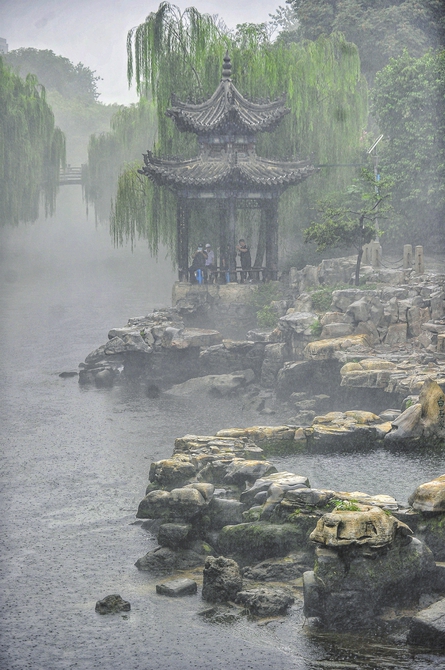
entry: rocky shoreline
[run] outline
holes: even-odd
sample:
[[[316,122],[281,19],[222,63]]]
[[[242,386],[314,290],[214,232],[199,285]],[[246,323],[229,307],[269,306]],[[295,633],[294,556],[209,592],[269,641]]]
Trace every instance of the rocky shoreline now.
[[[175,577],[157,585],[158,594],[176,596],[196,593],[199,581],[203,599],[211,603],[231,603],[257,617],[283,615],[297,597],[303,597],[305,615],[311,624],[339,632],[377,624],[389,626],[402,629],[405,642],[445,649],[445,526],[445,475],[419,486],[404,509],[392,496],[312,488],[304,473],[278,472],[272,461],[273,453],[330,452],[381,448],[438,449],[445,447],[445,274],[415,276],[412,271],[363,271],[378,287],[333,289],[328,311],[314,310],[315,293],[322,279],[328,286],[350,272],[347,259],[337,259],[290,274],[285,297],[272,303],[279,325],[271,331],[249,330],[245,340],[225,340],[218,329],[193,327],[193,316],[240,314],[255,286],[230,286],[230,305],[224,305],[224,290],[175,285],[175,306],[130,320],[125,327],[110,330],[107,343],[92,352],[80,366],[79,383],[109,386],[131,379],[151,398],[165,392],[178,396],[207,393],[217,397],[234,397],[251,411],[270,416],[278,406],[293,415],[283,424],[224,429],[210,436],[188,435],[176,439],[171,458],[151,463],[148,488],[136,514],[143,527],[157,537],[158,547],[136,561],[137,568],[155,575]],[[192,570],[203,570],[201,579],[190,579]]]

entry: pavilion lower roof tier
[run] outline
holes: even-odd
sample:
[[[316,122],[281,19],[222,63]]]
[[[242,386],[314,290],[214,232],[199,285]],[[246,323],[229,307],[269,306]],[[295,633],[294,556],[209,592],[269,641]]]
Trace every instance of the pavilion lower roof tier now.
[[[271,102],[261,103],[254,103],[243,97],[233,84],[230,78],[223,78],[212,97],[200,104],[185,103],[172,96],[172,106],[165,113],[174,120],[179,130],[202,134],[232,126],[243,132],[254,133],[274,130],[284,116],[291,111],[285,107],[285,101],[284,97]]]
[[[214,188],[220,186],[236,185],[270,187],[284,187],[299,183],[319,170],[307,161],[291,162],[284,162],[269,160],[253,155],[242,158],[230,156],[219,160],[205,160],[200,156],[188,160],[180,161],[169,160],[156,157],[149,151],[144,157],[145,166],[139,172],[147,176],[156,184],[179,188],[183,187]]]

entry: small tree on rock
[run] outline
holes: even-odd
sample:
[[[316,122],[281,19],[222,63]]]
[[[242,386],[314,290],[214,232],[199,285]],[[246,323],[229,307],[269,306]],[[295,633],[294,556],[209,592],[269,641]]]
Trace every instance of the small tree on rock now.
[[[359,285],[361,260],[363,253],[363,246],[381,234],[376,228],[376,221],[388,210],[389,206],[386,202],[391,193],[384,193],[390,186],[388,180],[377,180],[372,172],[367,169],[362,169],[360,175],[344,194],[332,196],[318,203],[318,216],[304,232],[306,242],[314,242],[317,246],[317,251],[322,251],[330,247],[356,248],[357,254],[357,260],[355,272],[355,285]]]

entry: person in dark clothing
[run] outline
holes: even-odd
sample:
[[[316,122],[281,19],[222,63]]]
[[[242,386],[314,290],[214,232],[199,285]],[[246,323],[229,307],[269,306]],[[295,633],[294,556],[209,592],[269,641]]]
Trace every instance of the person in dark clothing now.
[[[240,258],[242,270],[241,275],[241,282],[242,284],[246,279],[248,275],[250,280],[251,260],[250,248],[246,244],[244,239],[240,239],[237,247],[237,251]]]
[[[203,249],[202,245],[198,245],[197,249],[193,256],[192,264],[189,268],[190,282],[193,283],[197,283],[196,272],[197,270],[201,270],[204,274],[204,272],[207,256],[206,252]]]

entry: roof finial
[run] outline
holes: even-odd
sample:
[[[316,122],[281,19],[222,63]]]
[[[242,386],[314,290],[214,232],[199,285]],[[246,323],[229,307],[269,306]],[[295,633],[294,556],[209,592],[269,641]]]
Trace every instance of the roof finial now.
[[[222,72],[222,79],[225,80],[230,80],[231,76],[231,69],[232,71],[231,60],[227,49],[225,56],[224,55],[224,60]]]

